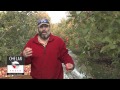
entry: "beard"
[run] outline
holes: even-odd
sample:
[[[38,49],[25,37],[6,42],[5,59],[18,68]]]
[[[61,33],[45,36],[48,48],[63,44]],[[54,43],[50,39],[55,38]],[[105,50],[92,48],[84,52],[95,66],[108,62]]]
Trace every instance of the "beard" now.
[[[41,31],[38,30],[38,35],[44,40],[48,39],[50,35],[50,29],[47,33],[45,30]],[[47,34],[42,34],[45,33]]]

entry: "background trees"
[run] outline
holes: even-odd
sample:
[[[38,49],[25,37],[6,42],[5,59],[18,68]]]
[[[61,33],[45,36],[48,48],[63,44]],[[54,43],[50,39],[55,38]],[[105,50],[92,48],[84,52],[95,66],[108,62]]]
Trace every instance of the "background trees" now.
[[[45,18],[43,17],[50,19],[50,17],[44,12],[22,11],[9,11],[5,12],[5,11],[0,13],[0,66],[4,66],[4,65],[6,66],[7,57],[5,56],[20,55],[20,53],[27,41],[36,34],[37,28],[37,20],[40,18]]]
[[[84,70],[88,73],[91,73],[93,77],[98,78],[119,78],[120,74],[119,72],[120,66],[120,29],[120,12],[114,11],[110,12],[112,11],[70,11],[68,16],[69,18],[66,22],[62,22],[58,25],[59,27],[55,33],[59,33],[56,35],[62,36],[62,38],[66,41],[68,48],[69,48],[75,53],[79,56],[80,59],[78,64],[79,66],[83,66],[86,65],[86,67],[83,67],[81,71]]]
[[[51,29],[52,33],[56,35],[61,37],[65,42],[67,46],[67,48],[71,49],[74,53],[78,55],[79,59],[78,65],[81,67],[81,72],[85,70],[87,74],[91,74],[94,78],[119,78],[120,76],[120,38],[120,12],[118,11],[69,11],[68,14],[68,18],[67,20],[63,19],[62,18],[61,23],[53,24],[51,24]],[[50,21],[50,17],[44,12],[30,11],[11,11],[5,12],[5,11],[0,13],[0,66],[5,66],[7,60],[6,56],[15,55],[19,55],[24,46],[29,39],[35,35],[37,30],[36,23],[39,18],[48,18]]]

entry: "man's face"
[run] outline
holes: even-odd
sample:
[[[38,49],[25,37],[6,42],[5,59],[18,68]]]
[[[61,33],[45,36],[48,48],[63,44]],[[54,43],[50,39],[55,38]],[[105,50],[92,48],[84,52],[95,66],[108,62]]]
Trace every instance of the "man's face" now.
[[[50,26],[45,24],[44,24],[38,27],[38,33],[40,37],[44,40],[48,39],[50,35]]]

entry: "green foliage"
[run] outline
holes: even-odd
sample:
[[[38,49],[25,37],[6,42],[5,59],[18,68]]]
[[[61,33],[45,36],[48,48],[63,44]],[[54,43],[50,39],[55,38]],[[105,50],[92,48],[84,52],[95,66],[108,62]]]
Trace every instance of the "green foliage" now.
[[[80,64],[83,63],[88,67],[88,72],[92,74],[94,78],[119,78],[120,74],[120,73],[117,72],[120,72],[118,68],[120,67],[120,29],[120,12],[118,11],[77,11],[70,11],[68,16],[69,18],[66,22],[66,24],[63,24],[63,22],[60,23],[60,26],[57,30],[56,28],[56,32],[57,34],[59,29],[59,33],[63,33],[61,34],[62,35],[58,34],[65,40],[67,36],[69,39],[69,41],[67,43],[68,48],[69,48],[80,57],[80,61],[79,61],[78,65],[82,65]],[[71,23],[70,27],[67,26]],[[64,25],[66,26],[63,28],[60,27],[65,26]],[[89,68],[89,67],[91,67],[90,71]]]
[[[25,11],[9,11],[5,12],[0,12],[0,22],[1,20],[0,25],[0,66],[6,65],[7,57],[8,56],[16,56],[20,55],[21,52],[24,46],[28,40],[36,34],[37,26],[37,22],[38,16],[35,15],[38,13],[39,13],[39,18],[41,18],[42,17],[41,12]],[[48,17],[47,15],[46,17]]]
[[[71,11],[69,12],[68,13],[68,19],[66,20],[61,20],[61,23],[51,25],[51,29],[52,33],[56,35],[61,37],[65,42],[68,48],[72,50],[74,53],[78,55],[80,59],[79,60],[78,65],[81,66],[82,70],[87,72],[85,73],[91,75],[95,78],[101,78],[99,79],[106,78],[120,78],[120,49],[120,20],[120,12],[118,11]],[[38,18],[41,18],[46,17],[50,20],[49,16],[46,14],[42,12],[32,11],[20,11],[22,12],[14,11],[3,11],[5,12],[0,12],[0,66],[5,65],[6,65],[6,56],[19,55],[27,41],[36,34],[37,27],[36,26],[36,22]]]

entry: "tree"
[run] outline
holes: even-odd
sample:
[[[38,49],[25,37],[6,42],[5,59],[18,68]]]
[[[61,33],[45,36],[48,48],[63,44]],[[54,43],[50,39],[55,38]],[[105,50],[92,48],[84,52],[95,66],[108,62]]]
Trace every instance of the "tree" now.
[[[0,12],[0,22],[1,20],[0,25],[0,64],[1,64],[0,66],[4,66],[5,65],[6,67],[7,61],[6,63],[7,59],[7,56],[19,56],[24,46],[28,40],[36,34],[37,28],[37,18],[39,18],[35,14],[39,12],[31,11],[7,11],[5,12]],[[39,16],[40,18],[43,17],[43,13],[42,15],[40,11],[39,14],[42,16]]]
[[[83,63],[87,66],[89,67],[88,70],[95,78],[119,78],[120,72],[119,74],[120,62],[120,39],[119,41],[120,35],[120,29],[119,31],[120,25],[120,12],[114,11],[115,12],[107,11],[70,11],[68,15],[69,19],[65,22],[64,23],[62,21],[59,28],[57,27],[56,31],[54,31],[60,35],[60,36],[64,38],[65,41],[66,37],[69,38],[68,45],[67,44],[68,48],[69,48],[80,57],[80,61],[79,61],[78,65],[82,65],[80,64]],[[61,32],[59,32],[59,29],[60,29]],[[62,33],[61,35],[58,33]],[[65,27],[62,26],[66,25],[65,26]],[[60,28],[61,26],[61,30]],[[65,30],[62,30],[63,29]],[[99,68],[96,68],[97,67]]]

